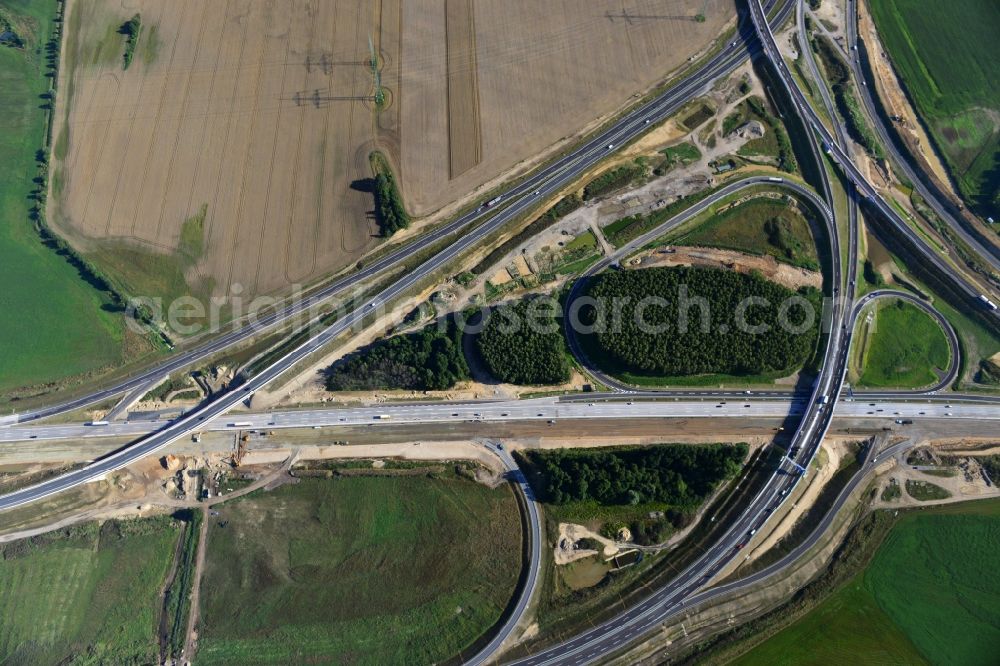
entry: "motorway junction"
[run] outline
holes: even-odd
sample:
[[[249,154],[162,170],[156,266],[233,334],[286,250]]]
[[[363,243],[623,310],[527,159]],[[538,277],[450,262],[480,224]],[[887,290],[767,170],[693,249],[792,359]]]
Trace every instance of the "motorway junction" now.
[[[498,432],[531,432],[535,441],[581,431],[611,432],[633,428],[668,439],[670,430],[691,423],[702,432],[745,428],[781,444],[772,468],[761,463],[731,512],[669,581],[599,622],[515,659],[520,664],[598,664],[643,641],[690,611],[781,577],[840,528],[838,515],[891,459],[902,467],[920,437],[950,432],[980,439],[998,431],[1000,399],[988,393],[952,392],[962,370],[960,336],[942,312],[912,293],[879,288],[860,294],[857,283],[862,233],[858,214],[878,219],[985,330],[1000,330],[1000,315],[991,299],[997,286],[939,251],[857,161],[842,131],[824,117],[835,113],[824,88],[822,113],[786,64],[773,31],[795,12],[802,24],[803,1],[740,2],[741,19],[733,37],[692,64],[680,81],[641,101],[563,153],[482,204],[314,291],[304,302],[280,308],[247,327],[192,346],[164,362],[84,395],[5,416],[0,423],[0,450],[13,458],[47,460],[47,449],[74,446],[82,452],[64,472],[0,495],[0,511],[17,511],[114,475],[117,471],[175,450],[190,450],[203,440],[232,442],[236,453],[249,436],[280,449],[283,438],[329,439],[351,450],[346,437],[431,439],[442,434],[471,441],[498,463],[516,490],[525,526],[525,571],[513,601],[493,633],[462,659],[471,665],[507,659],[502,652],[531,608],[542,568],[544,529],[535,490]],[[822,323],[816,376],[807,390],[639,389],[601,372],[567,330],[569,349],[582,371],[610,390],[514,400],[434,401],[253,410],[253,398],[346,340],[370,328],[387,309],[411,298],[513,224],[565,192],[610,157],[668,119],[745,63],[752,54],[767,73],[789,122],[798,124],[801,155],[811,155],[815,183],[771,175],[750,175],[727,184],[684,211],[647,230],[583,270],[566,297],[571,303],[587,277],[618,269],[632,253],[733,197],[764,186],[799,197],[815,210],[824,235],[824,291],[831,305]],[[864,306],[881,297],[905,300],[926,312],[943,328],[951,361],[934,385],[923,390],[854,391],[846,384],[856,325]],[[73,422],[78,411],[120,396],[139,399],[165,378],[280,328],[309,311],[311,326],[274,349],[254,372],[245,373],[211,398],[162,421],[156,414]],[[752,537],[773,527],[773,517],[792,510],[829,435],[862,432],[866,443],[856,470],[813,529],[791,552],[736,581],[726,578],[744,562]],[[957,236],[991,269],[1000,265],[1000,250],[971,231],[923,185],[921,192]],[[363,283],[377,286],[335,320],[312,315],[312,309]],[[833,192],[840,186],[845,205],[839,205]],[[289,469],[297,456],[293,451],[284,465]],[[372,69],[379,64],[372,45]]]

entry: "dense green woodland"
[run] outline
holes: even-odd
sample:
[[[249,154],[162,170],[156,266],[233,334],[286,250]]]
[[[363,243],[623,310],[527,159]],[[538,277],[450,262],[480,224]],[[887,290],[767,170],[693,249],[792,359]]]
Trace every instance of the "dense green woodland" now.
[[[604,505],[634,505],[652,502],[662,502],[681,509],[692,509],[698,506],[720,482],[737,474],[749,450],[745,444],[731,445],[658,445],[653,447],[577,450],[528,450],[517,457],[526,463],[539,497],[544,501],[556,504],[592,500]]]
[[[498,380],[508,383],[527,385],[561,384],[569,380],[570,370],[561,324],[561,320],[558,303],[548,298],[530,298],[493,308],[483,313],[488,319],[476,337],[476,347],[489,372]]]
[[[413,333],[382,339],[335,363],[327,372],[327,388],[332,391],[384,389],[441,390],[453,387],[455,383],[469,378],[469,370],[462,350],[462,332],[453,319],[449,318],[443,329],[435,323]]]
[[[682,376],[712,373],[747,375],[789,370],[801,366],[813,352],[817,338],[822,295],[815,289],[805,289],[797,293],[757,276],[707,268],[654,268],[650,269],[610,272],[598,275],[586,286],[586,293],[601,306],[582,308],[581,316],[585,324],[597,323],[596,342],[606,358],[593,358],[595,362],[609,361],[620,369],[649,375]],[[667,305],[652,305],[642,310],[642,319],[648,327],[662,327],[644,332],[637,321],[637,305],[646,297],[661,297]],[[794,297],[807,302],[786,307],[786,320],[791,326],[779,326],[782,304]],[[742,310],[744,325],[740,324],[740,303],[749,297],[764,299],[766,305],[752,304]],[[803,332],[795,332],[810,321],[809,308],[812,312],[811,323]],[[759,325],[767,330],[759,333],[749,332]],[[703,299],[708,308],[699,307],[697,299]],[[615,316],[615,309],[620,309],[621,316]]]

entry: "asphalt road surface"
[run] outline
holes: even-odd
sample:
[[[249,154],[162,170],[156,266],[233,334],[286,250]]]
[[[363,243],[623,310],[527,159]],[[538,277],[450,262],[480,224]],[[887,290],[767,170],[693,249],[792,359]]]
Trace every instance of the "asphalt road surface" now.
[[[579,400],[566,401],[555,398],[489,402],[461,403],[400,404],[371,407],[350,407],[234,414],[201,423],[196,432],[264,431],[302,428],[327,428],[334,439],[337,427],[364,425],[378,427],[407,424],[529,421],[550,421],[586,419],[608,420],[650,418],[781,418],[801,415],[808,402],[807,398],[764,399],[736,394],[720,396],[714,399],[613,399],[591,398],[590,402]],[[942,418],[1000,420],[998,401],[963,400],[959,397],[909,398],[908,394],[898,394],[892,399],[874,399],[858,393],[854,400],[843,399],[835,405],[836,418],[919,419]],[[74,440],[147,436],[170,425],[155,421],[132,421],[93,426],[73,424],[18,426],[0,430],[0,442]]]

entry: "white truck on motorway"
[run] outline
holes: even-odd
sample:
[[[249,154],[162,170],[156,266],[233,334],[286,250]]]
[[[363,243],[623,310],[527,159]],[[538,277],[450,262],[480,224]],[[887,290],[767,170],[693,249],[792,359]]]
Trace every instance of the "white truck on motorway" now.
[[[992,311],[996,311],[999,307],[993,302],[984,294],[979,294],[978,298],[986,307]]]
[[[389,414],[379,414],[372,417],[376,420],[389,420],[391,419],[391,415]]]
[[[92,421],[85,423],[86,426],[106,426],[110,425],[109,421],[103,420],[96,420]]]

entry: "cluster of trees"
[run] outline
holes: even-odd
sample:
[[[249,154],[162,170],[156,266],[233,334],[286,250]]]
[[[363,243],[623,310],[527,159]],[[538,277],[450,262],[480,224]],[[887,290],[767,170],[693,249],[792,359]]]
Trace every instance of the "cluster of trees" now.
[[[614,168],[596,177],[585,186],[583,192],[583,199],[588,200],[624,187],[639,178],[645,176],[646,168],[643,164],[624,165]]]
[[[371,159],[376,175],[374,181],[375,215],[381,232],[384,237],[389,237],[397,231],[407,228],[410,223],[410,218],[405,209],[402,198],[392,173],[382,156],[378,154],[374,154]]]
[[[327,372],[326,386],[331,391],[367,390],[378,389],[440,390],[451,388],[459,381],[469,379],[469,371],[462,347],[462,331],[453,319],[449,318],[444,327],[432,324],[416,332],[380,340],[334,364]]]
[[[746,375],[788,370],[807,361],[816,344],[822,296],[816,289],[804,288],[797,293],[754,274],[746,275],[730,271],[701,268],[654,268],[641,270],[610,272],[596,276],[586,289],[597,305],[581,308],[582,323],[595,325],[596,343],[621,370],[657,376],[677,376],[716,373]]]
[[[125,36],[125,49],[123,59],[123,70],[127,70],[132,62],[139,37],[141,29],[141,20],[139,14],[135,14],[132,18],[121,25],[118,32]]]
[[[507,254],[525,241],[547,229],[561,218],[579,208],[582,204],[582,200],[575,194],[570,194],[560,200],[543,214],[533,221],[517,234],[495,248],[470,271],[476,275],[481,275]]]
[[[558,504],[579,501],[594,501],[604,506],[664,503],[682,510],[695,508],[724,480],[738,474],[749,449],[745,444],[730,445],[714,444],[710,445],[661,445],[637,448],[529,450],[518,456],[525,461],[538,494],[543,501]]]
[[[483,361],[490,373],[501,382],[524,385],[543,385],[560,384],[569,380],[570,368],[561,327],[561,318],[558,303],[548,298],[529,298],[483,311],[482,316],[488,318],[476,338],[476,346]]]

